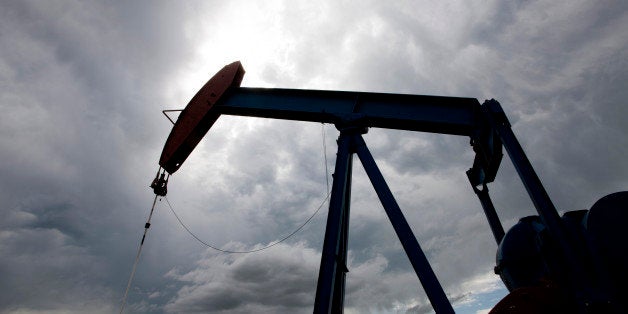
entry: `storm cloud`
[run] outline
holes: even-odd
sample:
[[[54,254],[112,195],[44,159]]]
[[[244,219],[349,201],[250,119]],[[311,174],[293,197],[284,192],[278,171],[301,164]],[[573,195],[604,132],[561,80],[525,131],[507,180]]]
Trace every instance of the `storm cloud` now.
[[[620,1],[442,1],[437,3],[358,1],[241,1],[141,2],[19,1],[0,4],[0,216],[0,313],[117,313],[153,195],[147,186],[156,172],[159,154],[171,127],[160,110],[182,108],[209,77],[227,63],[240,59],[246,71],[243,86],[371,91],[497,99],[505,109],[517,135],[559,211],[589,208],[600,196],[626,189],[628,173],[627,107],[628,91],[628,4]],[[313,214],[328,194],[322,132],[326,139],[327,170],[333,169],[337,132],[332,125],[222,116],[183,166],[170,180],[168,199],[181,218],[198,237],[224,249],[248,250],[262,247],[283,238]],[[158,204],[129,297],[128,313],[304,313],[312,310],[327,210],[325,206],[303,230],[285,242],[259,253],[227,255],[203,247],[187,234],[162,200]],[[475,302],[478,294],[504,289],[492,272],[496,245],[465,175],[474,157],[468,138],[390,130],[372,129],[364,137],[450,299],[458,306]],[[353,184],[346,300],[347,312],[420,313],[432,309],[357,158]],[[494,183],[488,186],[506,228],[535,211],[507,156]]]

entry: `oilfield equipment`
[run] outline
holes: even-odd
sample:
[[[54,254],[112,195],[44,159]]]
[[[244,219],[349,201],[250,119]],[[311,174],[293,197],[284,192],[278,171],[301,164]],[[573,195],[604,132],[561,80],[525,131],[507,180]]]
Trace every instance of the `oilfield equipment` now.
[[[371,127],[468,136],[475,155],[472,166],[466,173],[472,188],[478,197],[498,246],[495,273],[499,274],[510,293],[495,306],[491,313],[625,313],[628,308],[628,287],[628,246],[623,228],[628,220],[628,192],[619,192],[605,196],[595,203],[591,209],[567,212],[560,216],[512,130],[506,115],[499,102],[493,99],[481,103],[475,98],[466,98],[380,93],[287,89],[245,88],[239,86],[245,72],[240,62],[234,62],[224,67],[203,86],[179,115],[166,142],[159,161],[160,168],[152,185],[156,196],[166,196],[167,178],[177,171],[218,118],[223,114],[230,115],[329,123],[335,125],[339,132],[337,154],[314,305],[313,313],[343,313],[344,302],[353,155],[357,154],[431,303],[436,313],[454,313],[453,308],[362,137]],[[493,182],[501,162],[503,147],[507,152],[534,205],[538,215],[523,218],[506,233],[503,228],[489,195],[487,184]]]

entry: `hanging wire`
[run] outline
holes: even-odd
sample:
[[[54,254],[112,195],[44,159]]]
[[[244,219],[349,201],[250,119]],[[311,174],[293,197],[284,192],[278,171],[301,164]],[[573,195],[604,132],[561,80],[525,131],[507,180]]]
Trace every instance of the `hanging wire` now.
[[[224,253],[237,254],[241,254],[252,253],[260,251],[265,250],[285,241],[291,237],[303,228],[318,212],[323,206],[329,197],[329,192],[325,198],[315,211],[308,219],[292,232],[286,236],[281,239],[261,248],[254,249],[252,250],[240,251],[224,250],[212,245],[207,243],[194,234],[183,222],[177,214],[170,203],[167,197],[165,198],[168,205],[171,211],[174,215],[182,227],[194,238],[200,243],[207,247]]]
[[[325,197],[321,203],[309,218],[291,233],[281,239],[261,248],[245,251],[238,251],[224,250],[207,243],[194,234],[183,222],[177,214],[168,199],[165,195],[159,195],[156,193],[145,227],[144,231],[132,269],[122,301],[121,307],[119,313],[122,314],[124,310],[129,292],[137,267],[147,232],[150,226],[150,222],[152,218],[158,196],[163,196],[171,211],[183,228],[194,238],[200,243],[210,248],[224,253],[237,254],[243,254],[257,252],[267,249],[287,240],[298,232],[313,219],[330,197],[329,174],[328,167],[327,152],[326,137],[324,124],[322,122],[321,127],[323,149],[325,168],[326,184],[327,192]],[[160,169],[159,167],[157,174],[159,176]]]
[[[129,290],[133,280],[139,260],[142,249],[146,236],[148,230],[150,226],[150,222],[153,214],[157,199],[158,195],[155,196],[150,212],[149,216],[145,225],[145,228],[140,244],[134,263],[132,269],[123,298],[120,310],[120,314],[122,314],[124,310]]]
[[[187,226],[180,218],[169,201],[168,197],[164,197],[169,208],[182,227],[187,231],[187,233],[203,245],[207,247],[224,253],[235,254],[245,254],[263,251],[287,240],[302,229],[306,224],[310,222],[323,206],[330,197],[328,164],[327,157],[326,138],[325,133],[324,124],[321,124],[322,128],[323,150],[325,166],[326,181],[327,187],[327,192],[326,196],[311,216],[303,223],[291,233],[281,239],[261,248],[251,250],[239,251],[235,251],[222,249],[208,243],[199,238],[195,233],[190,230]]]

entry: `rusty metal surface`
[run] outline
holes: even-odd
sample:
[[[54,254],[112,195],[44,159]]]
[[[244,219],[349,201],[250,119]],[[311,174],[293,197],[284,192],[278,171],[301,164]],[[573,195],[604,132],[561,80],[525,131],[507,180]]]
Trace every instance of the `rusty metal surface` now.
[[[219,116],[220,114],[216,113],[211,110],[233,87],[239,87],[245,72],[240,62],[236,61],[224,67],[205,84],[191,100],[178,118],[165,144],[158,164],[171,174],[175,172],[187,158]]]

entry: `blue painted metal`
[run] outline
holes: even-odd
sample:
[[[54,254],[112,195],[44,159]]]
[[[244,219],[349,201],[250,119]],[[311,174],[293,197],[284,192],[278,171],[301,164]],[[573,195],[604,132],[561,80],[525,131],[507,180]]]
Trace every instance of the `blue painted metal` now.
[[[569,241],[563,227],[558,213],[555,207],[512,130],[509,122],[501,106],[496,100],[492,99],[485,102],[482,107],[486,110],[486,115],[490,124],[497,132],[537,211],[548,232],[559,248],[562,254],[562,263],[566,266],[563,273],[561,274],[561,278],[566,287],[571,288],[573,297],[583,304],[590,302],[586,299],[590,294],[582,280],[582,276],[585,270],[581,260],[577,258],[575,253],[574,244]]]
[[[348,158],[348,164],[345,185],[343,206],[344,204],[343,213],[337,258],[337,267],[335,277],[331,313],[337,313],[342,314],[344,311],[344,296],[346,281],[346,274],[348,270],[347,264],[348,250],[349,224],[350,214],[351,186],[353,157]]]
[[[361,135],[356,135],[354,138],[357,153],[363,165],[365,170],[375,189],[377,194],[412,265],[436,313],[454,313],[453,309],[447,298],[445,293],[412,231],[378,167],[375,162]]]
[[[473,170],[471,168],[467,173],[472,186],[473,190],[478,197],[488,222],[497,244],[499,245],[503,238],[505,234],[505,232],[499,218],[489,194],[489,190],[486,183],[482,184],[482,189],[478,188],[478,186],[474,185],[470,174]]]
[[[440,284],[418,242],[394,198],[361,135],[367,130],[357,127],[346,128],[342,125],[337,126],[342,130],[338,140],[338,151],[331,198],[316,294],[314,313],[343,313],[345,283],[347,250],[348,246],[348,235],[352,163],[352,154],[357,153],[378,195],[410,261],[421,282],[432,305],[437,313],[454,313],[452,308]]]
[[[319,273],[313,313],[319,314],[326,313],[342,313],[344,296],[344,284],[346,268],[346,256],[348,232],[348,227],[352,157],[351,149],[351,136],[341,133],[338,140],[338,149],[326,228]]]
[[[239,87],[225,97],[212,110],[223,114],[330,123],[340,123],[350,116],[360,116],[363,126],[460,135],[472,135],[481,118],[478,99],[470,98],[375,93],[312,90],[245,88]]]

